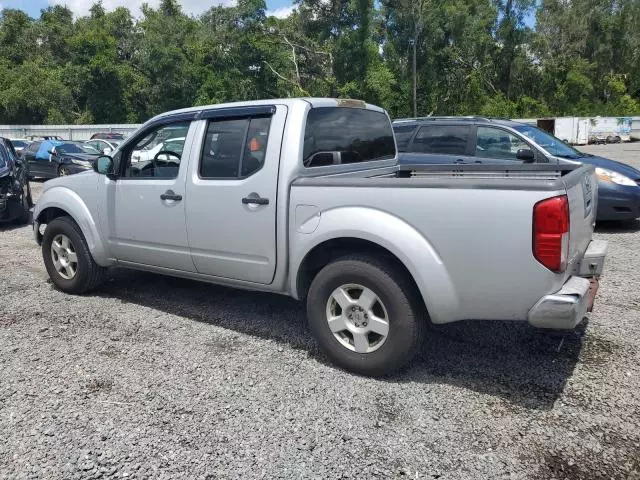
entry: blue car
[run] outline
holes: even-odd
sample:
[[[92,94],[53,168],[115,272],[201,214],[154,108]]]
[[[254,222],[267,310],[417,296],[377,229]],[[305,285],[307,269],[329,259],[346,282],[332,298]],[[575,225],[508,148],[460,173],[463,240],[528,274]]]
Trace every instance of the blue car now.
[[[599,183],[597,221],[629,221],[640,217],[640,170],[616,161],[580,152],[548,133],[534,126],[509,120],[479,117],[426,117],[417,119],[395,120],[393,124],[401,164],[469,164],[522,163],[581,163],[595,165]]]

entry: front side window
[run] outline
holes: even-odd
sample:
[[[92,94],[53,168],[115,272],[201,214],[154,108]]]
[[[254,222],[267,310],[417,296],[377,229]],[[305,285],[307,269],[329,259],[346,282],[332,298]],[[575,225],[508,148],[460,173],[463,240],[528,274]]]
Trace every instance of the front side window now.
[[[210,121],[207,130],[199,170],[200,177],[205,179],[238,178],[245,178],[255,173],[264,166],[271,117],[255,117],[249,118],[214,120]]]
[[[518,137],[504,130],[491,127],[477,127],[476,152],[476,156],[491,158],[513,160],[517,160],[517,154],[518,150],[531,148],[525,142]]]
[[[180,122],[172,124],[160,126],[152,130],[139,139],[128,149],[125,157],[127,161],[124,178],[151,178],[172,179],[177,178],[183,153],[185,138],[191,122]]]
[[[323,107],[311,109],[308,113],[304,139],[303,160],[304,167],[312,167],[382,160],[395,158],[396,152],[393,131],[387,115],[382,112],[358,108],[342,107]]]
[[[418,153],[453,155],[465,155],[467,148],[467,144],[470,136],[471,130],[470,126],[447,125],[431,125],[420,128],[412,144],[411,151]]]

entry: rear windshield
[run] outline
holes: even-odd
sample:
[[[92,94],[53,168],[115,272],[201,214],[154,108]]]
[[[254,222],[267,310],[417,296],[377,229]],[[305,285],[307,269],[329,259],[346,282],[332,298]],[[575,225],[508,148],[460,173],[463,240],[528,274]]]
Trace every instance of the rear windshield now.
[[[26,146],[26,142],[21,140],[10,140],[14,148],[22,148]]]
[[[392,128],[388,118],[384,113],[365,109],[342,107],[323,107],[310,110],[307,119],[304,141],[303,162],[306,167],[311,167],[391,159],[395,157],[396,152]]]

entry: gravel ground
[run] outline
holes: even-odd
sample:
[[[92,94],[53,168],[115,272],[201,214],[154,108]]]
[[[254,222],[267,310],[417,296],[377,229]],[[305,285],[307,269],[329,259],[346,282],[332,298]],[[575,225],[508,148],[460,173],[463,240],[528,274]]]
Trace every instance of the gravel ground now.
[[[431,330],[418,360],[406,371],[384,380],[362,378],[333,368],[319,353],[303,322],[304,308],[288,298],[239,291],[143,273],[115,270],[109,282],[94,295],[79,297],[64,295],[51,287],[29,227],[0,229],[0,478],[362,478],[366,477],[448,479],[640,479],[640,253],[640,222],[599,226],[596,236],[610,241],[610,252],[592,320],[575,331],[563,333],[539,332],[525,325],[493,322],[460,323]],[[640,162],[639,144],[588,148],[601,154]],[[36,195],[41,185],[32,184]]]

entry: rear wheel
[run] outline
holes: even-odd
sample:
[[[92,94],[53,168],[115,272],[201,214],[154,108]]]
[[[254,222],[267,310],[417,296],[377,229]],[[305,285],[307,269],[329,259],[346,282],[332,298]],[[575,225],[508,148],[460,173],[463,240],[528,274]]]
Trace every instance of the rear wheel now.
[[[49,223],[44,233],[42,245],[42,253],[46,269],[53,283],[61,290],[68,293],[79,294],[92,290],[102,282],[106,269],[96,264],[91,256],[85,239],[78,225],[70,217],[59,217]]]
[[[346,369],[363,375],[380,376],[394,372],[409,362],[415,355],[422,344],[426,320],[418,316],[421,311],[415,289],[404,272],[391,262],[364,255],[350,255],[336,260],[322,269],[313,280],[307,299],[307,312],[310,327],[322,350],[333,362]]]

